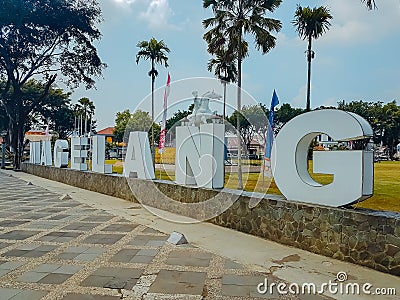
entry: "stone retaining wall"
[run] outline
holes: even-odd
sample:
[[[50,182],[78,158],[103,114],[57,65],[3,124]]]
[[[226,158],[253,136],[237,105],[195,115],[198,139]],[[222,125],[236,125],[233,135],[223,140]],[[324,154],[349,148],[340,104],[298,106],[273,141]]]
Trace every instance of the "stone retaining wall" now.
[[[200,203],[217,195],[219,200],[233,203],[225,212],[209,220],[209,222],[271,240],[283,244],[292,246],[319,254],[365,266],[395,275],[400,276],[400,214],[357,209],[343,209],[312,205],[288,201],[281,197],[273,195],[264,195],[260,194],[225,190],[221,191],[196,188],[177,185],[171,182],[161,181],[148,181],[136,179],[130,179],[130,185],[126,178],[89,172],[81,172],[68,169],[62,169],[37,165],[23,164],[22,169],[28,173],[81,188],[117,197],[131,201],[138,202],[131,190],[129,185],[133,186],[137,197],[144,204],[195,218],[202,215],[201,204],[196,211],[179,203]],[[253,208],[249,208],[250,200],[262,196],[262,201]],[[163,194],[177,201],[173,202],[160,201]]]

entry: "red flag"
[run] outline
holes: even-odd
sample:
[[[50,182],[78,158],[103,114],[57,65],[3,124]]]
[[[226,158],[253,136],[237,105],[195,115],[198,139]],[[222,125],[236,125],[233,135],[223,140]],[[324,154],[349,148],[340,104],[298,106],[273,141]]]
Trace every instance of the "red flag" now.
[[[169,95],[170,91],[170,74],[168,73],[167,83],[165,88],[164,95],[164,106],[162,123],[160,137],[159,145],[159,149],[158,151],[160,154],[164,152],[165,143],[166,133],[166,127],[167,107],[167,99]]]

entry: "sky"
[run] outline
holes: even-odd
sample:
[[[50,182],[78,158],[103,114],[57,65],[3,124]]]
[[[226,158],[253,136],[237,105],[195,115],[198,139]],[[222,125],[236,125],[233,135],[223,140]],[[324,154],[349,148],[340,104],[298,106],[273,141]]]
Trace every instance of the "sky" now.
[[[283,0],[282,5],[273,13],[266,16],[278,19],[282,22],[282,29],[277,35],[277,46],[264,56],[256,50],[251,36],[246,37],[250,47],[250,55],[243,61],[243,77],[242,86],[249,98],[249,103],[244,96],[244,104],[259,102],[270,105],[273,90],[276,90],[281,104],[288,103],[295,107],[305,107],[306,98],[307,64],[305,53],[307,42],[299,38],[291,22],[297,5],[314,7],[324,5],[328,7],[333,16],[332,25],[324,35],[313,42],[313,49],[316,53],[312,65],[311,104],[312,108],[335,105],[342,100],[348,102],[356,100],[389,102],[395,100],[400,101],[400,0],[377,0],[378,10],[368,11],[360,0]],[[108,66],[93,90],[78,89],[73,92],[72,100],[75,104],[81,97],[89,97],[96,106],[97,130],[114,125],[116,112],[128,109],[133,112],[137,109],[150,111],[150,101],[151,81],[147,74],[150,69],[150,63],[146,61],[135,62],[135,56],[138,50],[136,46],[139,41],[148,40],[153,37],[166,43],[171,51],[168,55],[169,68],[158,66],[159,75],[156,81],[157,92],[155,99],[156,115],[161,114],[163,99],[163,91],[167,78],[167,72],[170,72],[172,84],[169,102],[192,98],[191,92],[197,89],[200,95],[212,90],[222,95],[222,88],[217,81],[202,79],[184,80],[190,78],[214,78],[213,73],[207,72],[207,62],[211,57],[207,51],[207,45],[202,36],[206,31],[202,26],[202,20],[212,16],[211,9],[204,9],[200,0],[99,0],[104,20],[98,27],[102,33],[102,39],[96,43],[100,57]],[[234,87],[230,85],[227,98],[228,106],[235,107],[236,99]],[[185,106],[172,105],[168,112],[169,116]],[[220,110],[221,106],[211,105],[212,110]]]

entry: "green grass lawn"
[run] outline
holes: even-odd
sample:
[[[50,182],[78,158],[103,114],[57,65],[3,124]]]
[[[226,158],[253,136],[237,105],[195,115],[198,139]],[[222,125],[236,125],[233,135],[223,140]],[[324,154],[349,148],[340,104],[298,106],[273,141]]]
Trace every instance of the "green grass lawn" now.
[[[374,196],[353,206],[357,207],[368,208],[370,209],[393,211],[400,212],[400,162],[394,161],[385,161],[383,162],[374,164],[374,170],[375,174],[374,179]],[[262,186],[262,174],[258,173],[243,174],[244,190],[249,191],[262,192],[266,192],[270,194],[281,194],[274,181],[265,180],[265,187]],[[237,173],[227,173],[225,176],[225,187],[235,189],[237,188]],[[171,180],[172,182],[175,178],[173,171],[162,171],[156,170],[156,179]],[[332,175],[310,174],[317,181],[323,184],[328,184],[332,181],[333,177]],[[121,164],[117,166],[113,166],[113,172],[121,174],[123,168]],[[114,164],[117,161],[108,161],[106,162]],[[269,183],[269,187],[267,191],[265,189]],[[313,166],[310,163],[310,168]]]

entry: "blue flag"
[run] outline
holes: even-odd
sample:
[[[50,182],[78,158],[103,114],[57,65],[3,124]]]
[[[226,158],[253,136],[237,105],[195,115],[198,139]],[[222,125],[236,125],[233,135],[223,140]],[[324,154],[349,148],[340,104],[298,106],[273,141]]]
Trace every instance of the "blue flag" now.
[[[264,172],[267,176],[271,176],[272,175],[271,170],[271,164],[270,160],[271,156],[273,142],[274,136],[273,124],[274,120],[275,107],[279,104],[279,100],[275,90],[274,90],[271,102],[269,117],[269,122],[266,136],[265,151],[265,155],[264,159],[265,161],[264,168]]]

